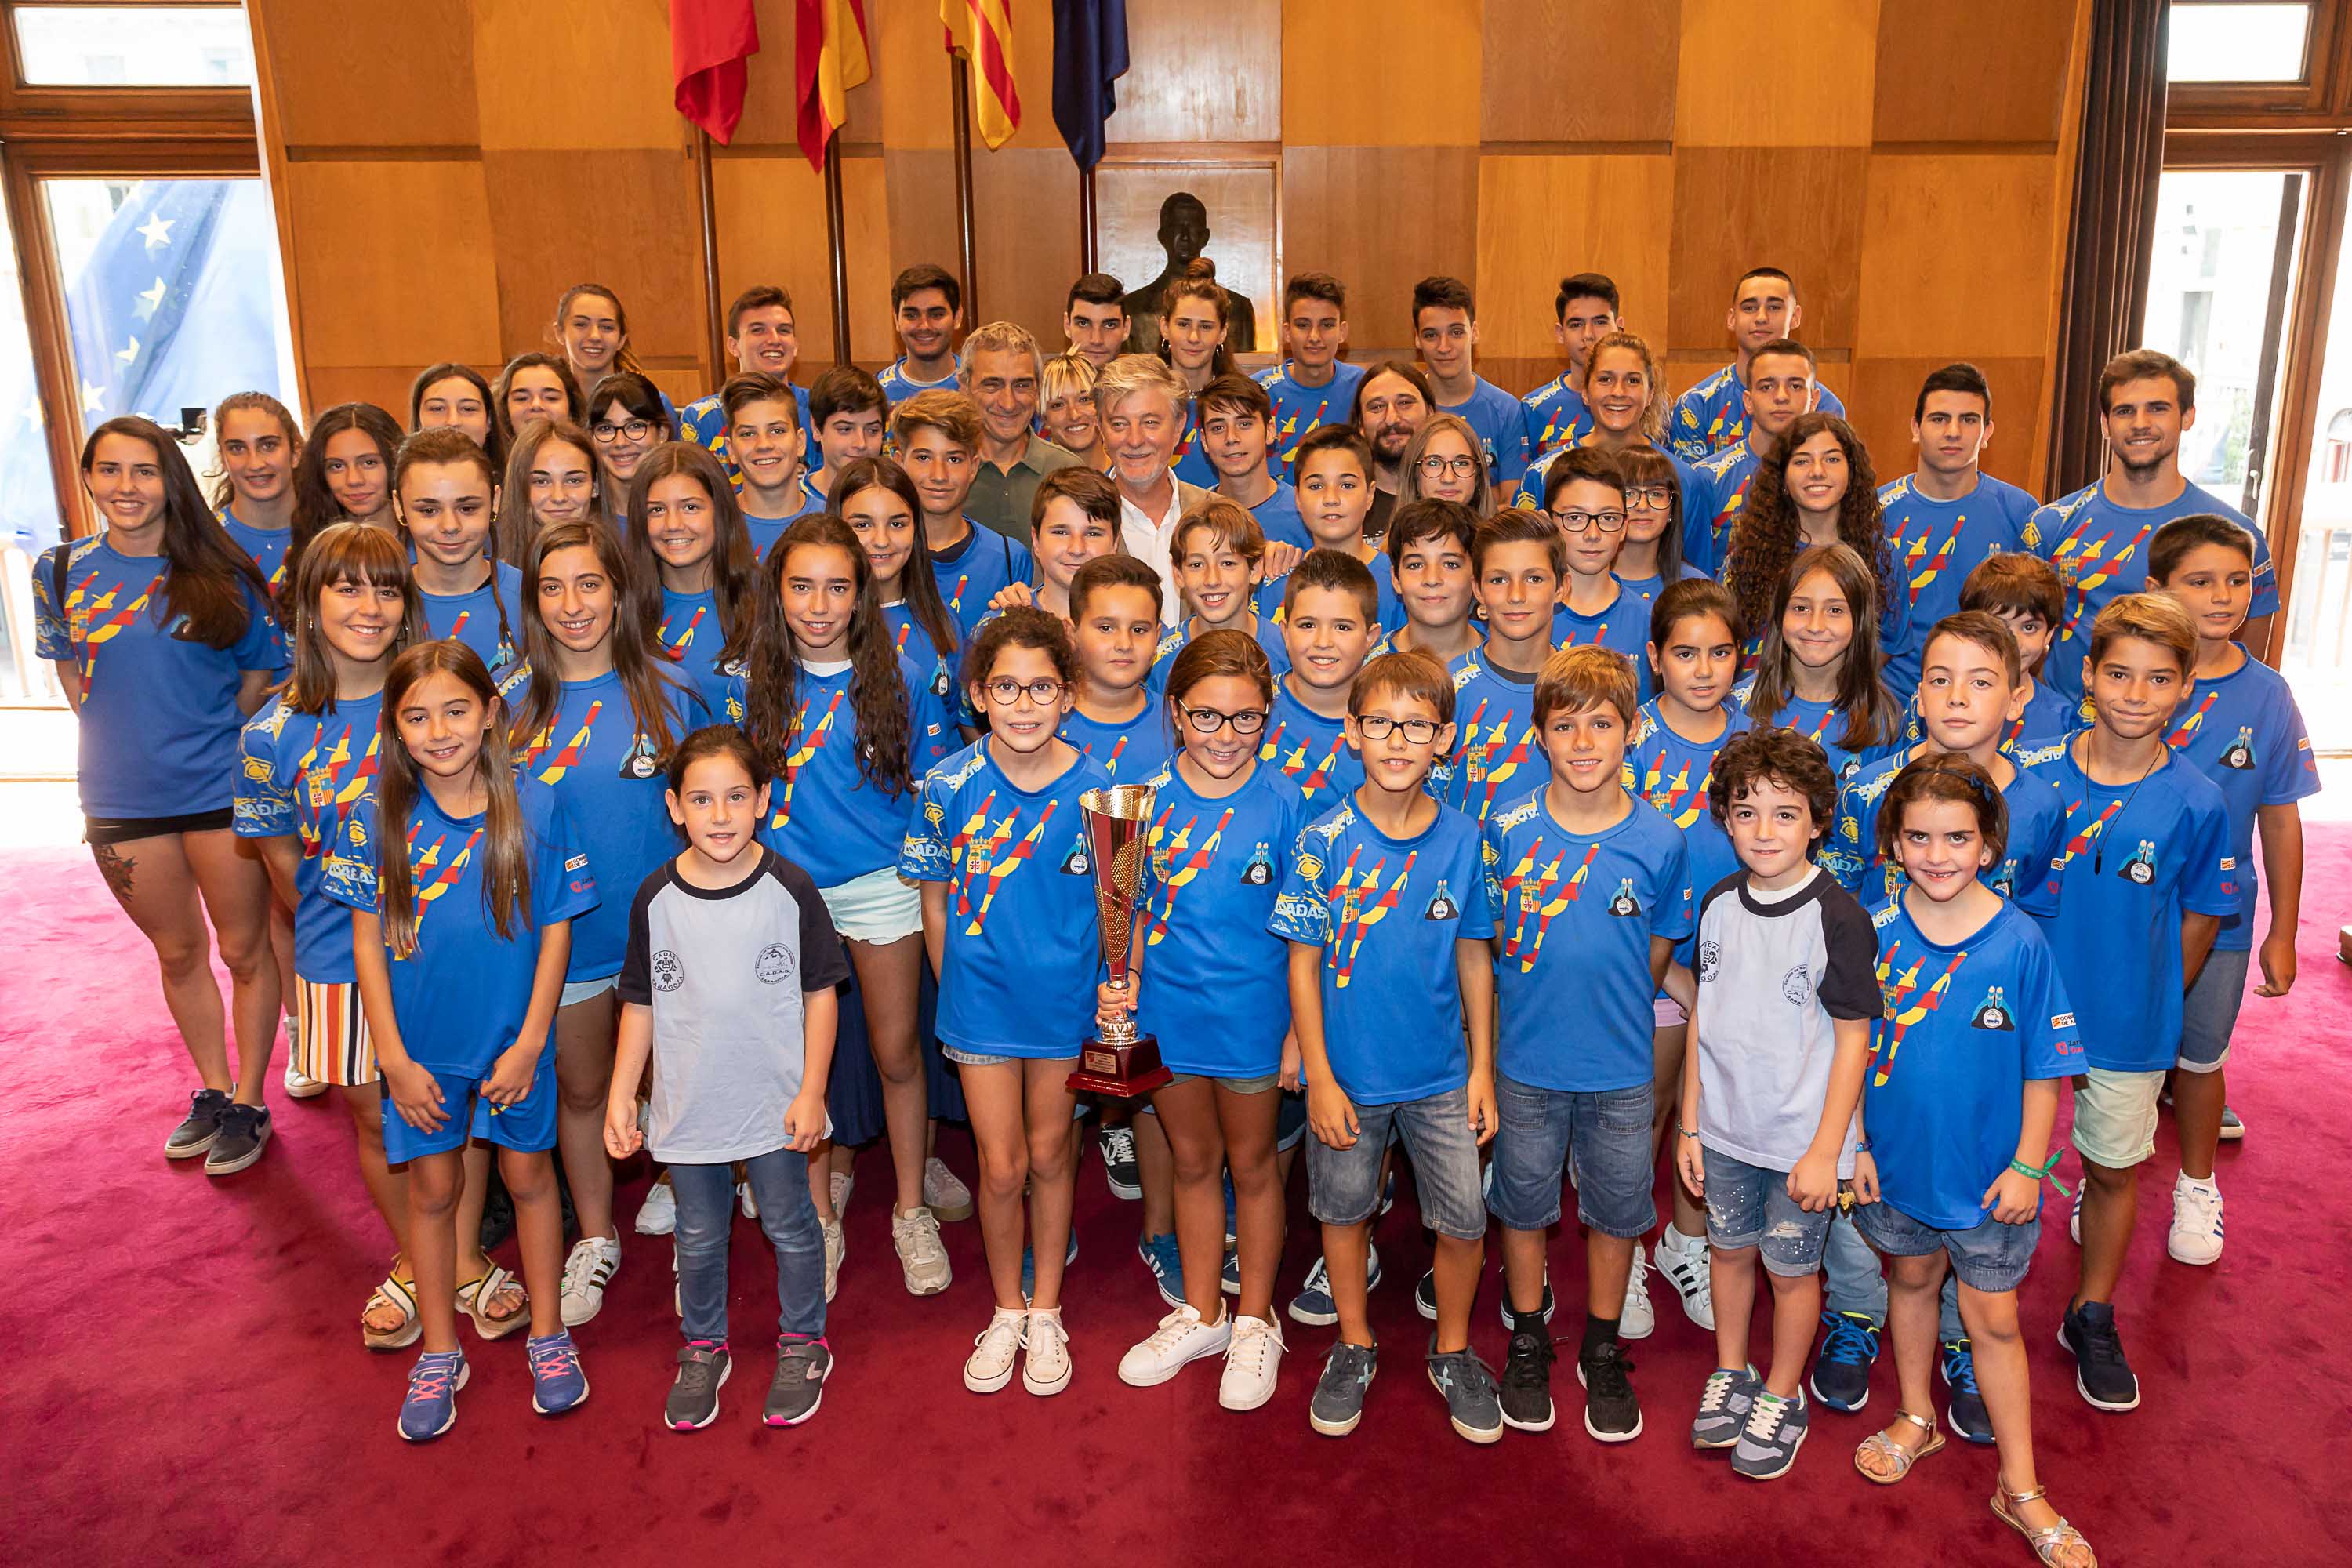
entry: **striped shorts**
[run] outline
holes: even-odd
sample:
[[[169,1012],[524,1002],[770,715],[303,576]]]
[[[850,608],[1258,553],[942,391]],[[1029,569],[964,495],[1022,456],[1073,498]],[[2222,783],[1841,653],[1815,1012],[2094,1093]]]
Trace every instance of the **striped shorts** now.
[[[357,984],[314,983],[298,977],[296,984],[297,1037],[293,1054],[298,1070],[319,1081],[340,1086],[356,1086],[374,1083],[381,1078]]]

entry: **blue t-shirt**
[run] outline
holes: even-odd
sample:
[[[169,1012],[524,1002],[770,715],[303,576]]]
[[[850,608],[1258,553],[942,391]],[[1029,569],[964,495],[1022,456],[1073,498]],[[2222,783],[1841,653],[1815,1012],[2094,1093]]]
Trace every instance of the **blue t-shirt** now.
[[[1324,813],[1363,784],[1365,775],[1360,757],[1346,741],[1341,719],[1327,719],[1310,710],[1292,694],[1288,677],[1276,679],[1275,698],[1258,752],[1259,761],[1269,763],[1298,789],[1312,813]]]
[[[1536,675],[1498,668],[1478,647],[1452,660],[1447,668],[1455,691],[1456,740],[1453,752],[1434,765],[1427,788],[1444,804],[1465,814],[1483,828],[1498,799],[1508,801],[1549,779],[1549,765],[1533,721],[1532,703]]]
[[[1721,735],[1705,743],[1686,739],[1667,725],[1657,700],[1643,705],[1629,740],[1624,768],[1625,786],[1684,833],[1687,852],[1687,876],[1696,896],[1738,870],[1739,864],[1726,830],[1715,820],[1708,804],[1715,758],[1732,737],[1750,727],[1742,704],[1729,701],[1721,710],[1727,721]],[[1688,963],[1693,943],[1685,940],[1677,948],[1678,960]]]
[[[2058,912],[2057,893],[2047,869],[2063,850],[2067,815],[2054,787],[2012,757],[2013,777],[2001,793],[2009,814],[2004,856],[1980,872],[1979,881],[2037,919],[2049,920]],[[1900,892],[1907,882],[1898,865],[1877,853],[1877,829],[1885,795],[1911,757],[1907,748],[1868,763],[1840,784],[1836,823],[1819,854],[1819,863],[1868,907]]]
[[[325,859],[341,842],[345,821],[357,803],[374,787],[381,742],[382,692],[368,697],[338,701],[332,712],[298,713],[282,696],[264,709],[242,731],[242,763],[236,773],[234,827],[239,837],[298,837],[300,854],[295,875],[294,971],[299,979],[320,984],[355,983],[349,913],[329,900],[321,884]]]
[[[1685,561],[1720,579],[1727,563],[1731,540],[1760,460],[1745,441],[1694,463],[1692,482],[1685,490],[1683,554]]]
[[[1116,782],[1136,782],[1148,779],[1169,762],[1173,746],[1164,707],[1157,691],[1147,689],[1147,702],[1136,716],[1120,724],[1095,720],[1086,715],[1074,704],[1059,729],[1059,737],[1091,760]]]
[[[521,823],[529,850],[530,898],[509,939],[501,937],[482,892],[488,816],[452,817],[444,813],[428,792],[420,791],[404,834],[417,923],[415,952],[404,958],[386,949],[394,1011],[407,1054],[426,1069],[463,1078],[485,1078],[498,1057],[513,1046],[528,1015],[539,956],[538,933],[552,923],[572,920],[577,944],[579,917],[600,906],[600,893],[581,834],[554,794],[525,784],[519,790]],[[382,834],[376,797],[371,793],[354,803],[321,877],[326,897],[352,910],[376,910]],[[540,1070],[550,1070],[554,1045],[551,1029]],[[621,899],[617,905],[625,927],[629,904]]]
[[[1589,428],[1573,435],[1563,443],[1533,458],[1522,476],[1513,504],[1541,510],[1548,473],[1564,451],[1582,448],[1591,443],[1591,432]],[[1662,442],[1652,442],[1650,447],[1673,463],[1686,534],[1690,531],[1689,523],[1703,496],[1696,468]],[[1710,573],[1692,570],[1689,574],[1706,576]]]
[[[949,550],[930,552],[931,567],[937,588],[967,640],[988,614],[993,596],[1012,583],[1030,584],[1035,572],[1031,550],[1007,536],[965,519],[966,537]]]
[[[593,679],[562,682],[554,718],[523,749],[517,762],[520,775],[558,795],[580,842],[593,847],[600,880],[614,889],[633,889],[684,845],[683,836],[671,821],[665,803],[666,777],[656,763],[650,740],[638,734],[625,687],[616,670]],[[567,983],[596,980],[617,973],[625,954],[629,906],[627,898],[608,899],[573,926]],[[677,739],[712,720],[698,696],[679,681],[667,686],[671,734]],[[523,707],[532,673],[525,664],[509,674],[502,689],[511,711]]]
[[[1623,587],[1641,600],[1645,628],[1658,595],[1664,591],[1665,584],[1662,576],[1628,577],[1621,574],[1618,578]],[[1679,566],[1676,581],[1704,578],[1708,574],[1685,562]],[[1646,645],[1643,656],[1637,657],[1637,666],[1645,683],[1654,683],[1654,673],[1646,661]]]
[[[730,482],[740,487],[742,474],[730,454],[727,438],[727,417],[719,394],[715,392],[691,403],[678,414],[680,438],[703,447],[718,458]],[[793,384],[792,387],[809,454],[816,450],[814,422],[807,388]]]
[[[1356,394],[1368,371],[1365,367],[1342,361],[1333,362],[1330,379],[1321,386],[1309,387],[1297,381],[1291,361],[1257,373],[1254,379],[1267,394],[1273,405],[1273,426],[1269,447],[1270,468],[1280,479],[1293,479],[1297,444],[1326,425],[1349,424]]]
[[[895,647],[901,658],[912,661],[919,671],[930,672],[923,679],[952,716],[964,710],[964,697],[959,679],[961,647],[940,654],[930,636],[917,620],[909,605],[902,599],[881,605],[891,633]]]
[[[775,518],[758,516],[746,510],[743,514],[743,522],[756,558],[762,560],[790,526],[802,518],[823,513],[828,504],[808,486],[804,476],[798,490],[799,507],[788,515]]]
[[[2082,1035],[2051,948],[2035,922],[2006,904],[1962,944],[1947,947],[1927,939],[1915,924],[1902,898],[1874,905],[1880,955],[1876,972],[1885,1011],[1874,1024],[1863,1105],[1884,1202],[1921,1225],[1946,1231],[1972,1230],[1990,1215],[1981,1197],[2014,1158],[2022,1127],[2022,1091],[2027,1081],[2072,1077],[2083,1068]]]
[[[1482,377],[1474,377],[1475,384],[1470,397],[1459,405],[1438,406],[1434,411],[1465,418],[1480,439],[1491,483],[1496,486],[1510,483],[1525,471],[1530,455],[1528,411],[1517,397]]]
[[[1147,689],[1157,697],[1164,694],[1174,659],[1200,631],[1194,616],[1188,615],[1176,626],[1166,628],[1155,647],[1152,664],[1147,677]],[[1286,643],[1276,622],[1261,610],[1253,614],[1249,631],[1267,658],[1273,673],[1277,679],[1291,668]]]
[[[2090,1065],[2110,1071],[2152,1071],[2170,1068],[2178,1056],[2184,986],[2179,926],[2185,912],[2226,917],[2239,910],[2239,871],[2231,852],[2227,806],[2218,788],[2193,767],[2174,760],[2135,783],[2114,787],[2090,781],[2066,746],[2032,768],[2058,789],[2066,812],[2066,837],[2049,872],[2059,891],[2060,910],[2047,934],[2083,1023],[2083,1041]]]
[[[1184,426],[1171,459],[1171,470],[1180,481],[1205,490],[1213,490],[1219,476],[1210,462],[1202,438],[1197,401],[1187,399]]]
[[[1851,751],[1842,743],[1847,730],[1845,710],[1833,703],[1791,697],[1771,720],[1774,726],[1790,729],[1820,746],[1834,776],[1843,782],[1866,763],[1902,743]],[[1752,700],[1756,684],[1754,676],[1743,679],[1733,690],[1732,702],[1745,709]],[[1750,714],[1750,723],[1761,724]]]
[[[227,533],[256,564],[274,593],[282,591],[287,580],[285,559],[290,544],[291,528],[270,530],[247,524],[236,515],[233,506],[220,509],[215,513]]]
[[[713,717],[728,714],[728,697],[736,679],[719,663],[728,637],[712,589],[687,595],[665,587],[661,590],[662,608],[657,635],[661,650],[676,661]]]
[[[246,670],[274,671],[286,665],[285,641],[262,596],[240,580],[247,617],[244,634],[224,649],[173,635],[184,621],[163,622],[165,556],[129,557],[113,550],[104,531],[45,551],[31,573],[38,658],[70,665],[81,680],[77,775],[81,808],[89,818],[126,820],[180,816],[231,808],[240,735],[247,717],[236,706]],[[61,604],[56,594],[58,558],[64,561],[65,593]]]
[[[2016,754],[2021,766],[2034,755],[2058,743],[2083,726],[2075,715],[2075,704],[2036,676],[2032,679],[2032,694],[2019,718],[2010,722],[2002,736],[2001,750]],[[1916,684],[1910,692],[1897,693],[1906,703],[1903,737],[1906,747],[1916,746],[1927,738],[1925,726],[1918,710]]]
[[[1083,756],[1034,794],[1017,788],[995,763],[985,737],[935,766],[926,777],[907,826],[898,866],[909,881],[947,883],[945,928],[936,1030],[940,1041],[971,1054],[1047,1059],[1074,1058],[1095,1030],[1095,988],[1103,974],[1091,862],[1078,796],[1111,783],[1105,770]]]
[[[1538,459],[1553,451],[1568,447],[1592,427],[1592,415],[1580,391],[1571,384],[1570,372],[1563,373],[1522,397],[1531,459]]]
[[[2200,679],[2189,691],[2167,736],[2177,760],[2188,762],[2219,788],[2227,809],[2239,893],[2236,911],[2224,918],[2214,944],[2216,951],[2248,951],[2252,945],[2258,879],[2254,844],[2258,811],[2262,806],[2289,805],[2317,793],[2320,787],[2308,734],[2286,679],[2263,662],[2249,656],[2238,670],[2218,679]]]
[[[1283,542],[1291,544],[1303,551],[1313,548],[1313,542],[1304,524],[1294,487],[1286,483],[1277,482],[1272,493],[1251,510],[1267,543]]]
[[[1237,790],[1213,800],[1195,793],[1171,762],[1148,777],[1155,793],[1143,880],[1139,1028],[1160,1038],[1162,1059],[1172,1070],[1198,1076],[1251,1078],[1276,1072],[1291,1020],[1287,986],[1287,944],[1267,930],[1283,874],[1306,821],[1306,805],[1294,788],[1271,768],[1257,763]]]
[[[1363,563],[1373,576],[1377,595],[1376,616],[1379,629],[1385,631],[1401,627],[1405,620],[1393,582],[1393,568],[1384,552]],[[1261,619],[1279,627],[1286,618],[1283,605],[1289,573],[1263,582],[1255,594],[1255,607]]]
[[[2176,519],[2195,514],[2216,514],[2247,530],[2253,545],[2251,619],[2274,615],[2280,605],[2267,538],[2243,514],[2192,483],[2170,503],[2154,508],[2126,508],[2109,499],[2099,482],[2035,510],[2027,522],[2026,546],[2053,564],[2063,584],[2066,622],[2045,661],[2042,674],[2071,700],[2083,697],[2083,668],[2097,613],[2118,595],[2145,591],[2147,580],[2147,545],[2158,528]]]
[[[1484,830],[1486,891],[1501,942],[1495,964],[1498,1006],[1497,1071],[1524,1085],[1565,1092],[1601,1093],[1649,1084],[1654,1076],[1651,942],[1656,937],[1682,943],[1695,930],[1685,837],[1648,803],[1629,797],[1627,816],[1597,835],[1570,832],[1551,815],[1545,784],[1498,809]]]
[[[956,390],[959,376],[952,365],[948,374],[937,381],[926,382],[914,378],[907,369],[907,360],[903,353],[877,376],[889,404],[893,405],[921,392],[941,389]]]
[[[1411,840],[1394,840],[1371,825],[1348,798],[1320,816],[1299,836],[1266,928],[1276,936],[1321,949],[1320,984],[1325,1045],[1333,1076],[1350,1100],[1361,1106],[1426,1100],[1464,1087],[1469,1075],[1455,942],[1490,939],[1496,931],[1486,892],[1478,828],[1462,814],[1438,805],[1430,826]]]
[[[466,595],[440,595],[418,592],[426,634],[435,638],[455,639],[474,650],[495,678],[516,661],[519,652],[511,618],[520,614],[524,584],[519,570],[506,562],[497,562],[480,586]]]
[[[1668,413],[1667,432],[1676,451],[1694,463],[1743,440],[1748,432],[1744,384],[1739,378],[1736,362],[1708,375],[1678,397]],[[1818,410],[1843,417],[1845,408],[1834,393],[1816,382]]]
[[[1915,489],[1913,476],[1906,475],[1879,489],[1885,537],[1893,560],[1895,586],[1906,595],[1907,629],[1900,647],[1882,640],[1883,677],[1891,689],[1906,696],[1916,687],[1926,639],[1937,621],[1959,609],[1961,590],[1969,574],[1991,555],[2025,550],[2026,523],[2038,504],[2027,492],[1991,476],[1980,474],[1969,493],[1955,501],[1935,500]]]
[[[1646,701],[1653,696],[1654,677],[1646,655],[1651,616],[1649,603],[1620,583],[1618,595],[1607,608],[1592,616],[1576,611],[1564,603],[1555,605],[1550,635],[1555,649],[1594,645],[1613,649],[1630,658],[1637,678],[1638,700]]]
[[[908,707],[909,776],[897,794],[877,785],[863,768],[851,668],[847,664],[816,667],[803,662],[796,672],[793,740],[782,769],[771,784],[769,815],[759,831],[761,841],[805,870],[820,889],[829,889],[897,864],[916,783],[961,743],[938,696],[911,662],[901,657],[898,668]]]

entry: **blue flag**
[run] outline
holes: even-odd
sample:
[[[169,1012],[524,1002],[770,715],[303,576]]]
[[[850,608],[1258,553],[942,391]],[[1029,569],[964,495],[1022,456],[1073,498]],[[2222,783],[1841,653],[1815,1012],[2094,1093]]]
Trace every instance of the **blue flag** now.
[[[1088,172],[1100,163],[1106,152],[1105,121],[1116,110],[1115,82],[1129,67],[1125,0],[1055,0],[1054,119],[1079,169]]]

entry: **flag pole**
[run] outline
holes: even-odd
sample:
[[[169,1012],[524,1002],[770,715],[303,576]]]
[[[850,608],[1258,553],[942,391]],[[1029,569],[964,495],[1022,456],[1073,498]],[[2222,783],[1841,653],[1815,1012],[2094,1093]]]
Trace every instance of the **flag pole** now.
[[[826,142],[824,163],[824,182],[831,272],[832,316],[835,363],[852,364],[845,237],[844,206],[837,131]]]
[[[1088,167],[1080,171],[1079,217],[1081,230],[1082,270],[1090,273],[1099,270],[1095,170]]]
[[[950,58],[954,128],[953,145],[956,174],[964,320],[971,323],[981,319],[977,294],[970,124],[971,116],[969,63],[962,54],[950,52]]]
[[[721,301],[711,145],[709,133],[698,124],[695,149],[700,210],[706,311],[707,343],[715,382],[723,382],[730,368],[724,347],[723,306]]]

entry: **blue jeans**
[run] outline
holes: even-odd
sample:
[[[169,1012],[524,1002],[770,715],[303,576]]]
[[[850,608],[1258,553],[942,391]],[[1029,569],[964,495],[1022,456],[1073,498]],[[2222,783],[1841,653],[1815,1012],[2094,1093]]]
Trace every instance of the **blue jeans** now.
[[[1490,1210],[1504,1226],[1519,1231],[1541,1231],[1561,1219],[1561,1169],[1572,1157],[1577,1184],[1579,1218],[1587,1226],[1612,1237],[1637,1240],[1655,1226],[1654,1163],[1651,1142],[1654,1098],[1652,1083],[1603,1092],[1573,1092],[1532,1087],[1498,1074],[1496,1089],[1500,1127],[1492,1146]]]
[[[781,1330],[814,1338],[824,1334],[826,1306],[824,1297],[824,1239],[808,1185],[806,1155],[791,1150],[777,1150],[742,1162],[762,1227],[776,1254]],[[675,1237],[684,1339],[724,1342],[727,1336],[728,1253],[734,1211],[734,1177],[730,1164],[671,1164],[669,1168],[677,1211]]]
[[[1824,1255],[1828,1280],[1825,1298],[1826,1310],[1865,1316],[1882,1329],[1885,1323],[1888,1298],[1887,1288],[1879,1256],[1858,1232],[1851,1214],[1841,1212],[1831,1225]],[[1958,1310],[1958,1272],[1948,1272],[1941,1292],[1939,1340],[1949,1342],[1968,1337]]]

